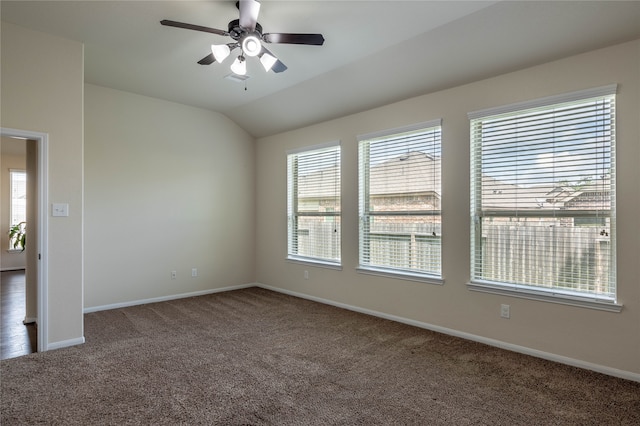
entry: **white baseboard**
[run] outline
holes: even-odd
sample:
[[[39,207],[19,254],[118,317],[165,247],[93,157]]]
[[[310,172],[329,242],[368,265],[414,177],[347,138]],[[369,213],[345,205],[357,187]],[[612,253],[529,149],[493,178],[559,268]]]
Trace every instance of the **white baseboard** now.
[[[83,313],[89,313],[120,308],[167,301],[210,294],[235,290],[257,286],[255,283],[250,283],[241,285],[212,289],[194,292],[165,296],[153,298],[130,301],[112,304],[85,308],[83,309]]]
[[[338,302],[267,285],[256,283],[257,287],[334,306],[345,309],[390,320],[425,329],[485,344],[503,349],[584,369],[636,382],[640,382],[640,374],[632,372],[609,367],[563,356],[530,348],[472,334],[452,329],[380,312]]]
[[[62,341],[54,342],[48,344],[46,349],[47,351],[52,350],[64,348],[77,345],[84,344],[85,342],[85,338],[83,337],[78,337],[80,338],[71,339]]]

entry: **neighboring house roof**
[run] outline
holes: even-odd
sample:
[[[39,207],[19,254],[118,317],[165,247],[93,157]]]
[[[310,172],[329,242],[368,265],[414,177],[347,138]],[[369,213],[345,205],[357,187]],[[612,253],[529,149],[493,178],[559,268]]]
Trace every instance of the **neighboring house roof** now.
[[[601,207],[609,204],[608,196],[610,180],[589,181],[573,185],[564,182],[560,184],[547,184],[527,186],[507,183],[483,174],[482,179],[483,202],[485,209],[506,210],[527,210],[577,208],[579,203]],[[391,158],[370,168],[370,196],[392,196],[426,194],[432,194],[439,198],[441,194],[441,159],[422,152],[411,152]],[[335,182],[337,167],[329,167],[299,177],[299,198],[335,198],[336,190],[339,196],[340,184]]]
[[[409,153],[395,157],[377,165],[372,166],[370,172],[370,192],[371,196],[393,194],[412,194],[435,193],[439,198],[441,193],[441,159],[422,152],[409,152]]]
[[[540,209],[544,207],[549,207],[545,203],[547,198],[546,194],[553,190],[553,185],[522,186],[503,182],[485,174],[482,178],[482,186],[483,190],[482,197],[485,209],[507,210],[526,209]]]
[[[591,181],[581,184],[570,185],[565,182],[557,185],[550,184],[527,186],[506,183],[486,175],[482,177],[483,191],[483,203],[485,208],[498,210],[551,209],[580,208],[586,209],[595,207],[602,208],[607,208],[610,203],[609,196],[610,179],[600,180],[599,182]]]
[[[439,198],[441,185],[440,158],[421,152],[412,152],[397,156],[371,167],[370,174],[371,180],[370,195],[435,193]],[[336,189],[336,167],[333,166],[309,173],[298,177],[298,192],[300,198],[316,198],[333,197]]]
[[[337,166],[333,166],[298,176],[298,198],[312,198],[316,199],[329,198],[335,198],[336,194],[340,197],[340,180],[336,173],[338,170]]]

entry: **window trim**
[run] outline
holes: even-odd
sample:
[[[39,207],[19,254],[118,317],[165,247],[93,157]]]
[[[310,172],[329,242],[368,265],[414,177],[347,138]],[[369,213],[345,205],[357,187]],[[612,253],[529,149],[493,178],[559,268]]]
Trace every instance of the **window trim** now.
[[[613,297],[593,295],[562,289],[557,289],[471,278],[467,284],[467,290],[567,305],[618,313],[622,311],[624,305],[618,302],[617,288]],[[617,92],[617,84],[609,84],[609,85],[531,100],[497,107],[480,110],[468,113],[470,123],[471,175],[475,174],[473,157],[474,153],[472,121],[497,115],[513,113],[523,110],[538,108],[550,107],[556,104],[565,103],[603,96],[615,96]],[[565,211],[554,211],[555,217],[588,217],[590,212],[582,210],[578,211],[567,210]],[[491,217],[503,217],[510,211],[485,211],[482,216]],[[530,216],[535,217],[544,216],[552,213],[530,212],[517,212],[520,217]],[[471,219],[474,219],[476,212],[480,211],[480,206],[471,204]],[[615,218],[615,205],[613,205],[609,216]],[[481,197],[471,198],[472,202],[481,203]],[[470,274],[473,274],[473,254],[471,257]],[[470,232],[476,232],[472,222]],[[471,184],[481,184],[472,179]],[[477,192],[478,188],[471,190]],[[470,250],[476,250],[472,246]],[[615,243],[613,249],[615,254]],[[611,266],[616,267],[615,263]]]
[[[357,135],[357,141],[360,142],[371,139],[375,139],[388,136],[392,136],[396,134],[409,132],[434,127],[442,127],[442,118],[436,119],[404,126],[388,129],[373,132],[364,134]]]
[[[445,281],[442,274],[442,254],[440,258],[440,275],[406,269],[362,264],[363,216],[364,212],[359,207],[359,227],[358,248],[359,252],[356,270],[359,273],[377,276],[414,281],[437,285],[443,285]],[[362,191],[369,190],[370,183],[368,179],[370,171],[363,172],[359,169],[362,162],[360,156],[361,144],[369,140],[393,136],[399,134],[438,127],[440,131],[440,147],[442,147],[442,118],[423,122],[357,135],[358,147],[358,198],[362,198]],[[428,216],[439,215],[442,221],[442,207],[438,210],[398,211],[377,211],[371,210],[368,199],[364,201],[367,211],[366,215],[373,217],[392,216]],[[440,235],[440,248],[442,251],[442,235]]]
[[[343,268],[341,263],[333,262],[305,256],[292,255],[288,255],[286,261],[291,263],[314,266],[328,269],[337,270],[342,270]]]
[[[341,140],[335,140],[333,141],[307,146],[290,149],[285,151],[285,155],[287,156],[294,154],[301,154],[307,152],[330,148],[335,147],[341,147]]]
[[[563,94],[545,97],[537,99],[520,102],[469,112],[468,115],[469,120],[473,120],[490,116],[509,113],[521,110],[550,106],[555,104],[582,100],[588,98],[611,95],[616,94],[617,90],[617,83],[607,85]]]
[[[403,271],[400,269],[394,269],[379,267],[373,267],[360,265],[355,269],[358,273],[375,276],[399,279],[410,281],[419,282],[436,285],[444,285],[445,281],[443,277],[424,273],[417,273],[413,271]]]
[[[622,311],[624,305],[613,300],[602,298],[574,295],[564,291],[546,291],[538,288],[523,285],[513,284],[506,285],[504,284],[481,280],[470,280],[467,284],[468,290],[479,292],[519,298],[553,303],[599,310],[618,313]]]

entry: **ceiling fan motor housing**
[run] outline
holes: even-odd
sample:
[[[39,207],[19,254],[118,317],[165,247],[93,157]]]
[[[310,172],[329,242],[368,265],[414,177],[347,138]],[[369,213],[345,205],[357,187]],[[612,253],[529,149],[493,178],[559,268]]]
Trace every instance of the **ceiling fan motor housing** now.
[[[228,27],[228,32],[230,37],[235,40],[238,41],[242,39],[246,36],[250,34],[254,34],[260,39],[262,39],[262,26],[257,22],[255,26],[255,31],[250,33],[250,32],[242,28],[239,23],[239,19],[236,19],[229,22]]]

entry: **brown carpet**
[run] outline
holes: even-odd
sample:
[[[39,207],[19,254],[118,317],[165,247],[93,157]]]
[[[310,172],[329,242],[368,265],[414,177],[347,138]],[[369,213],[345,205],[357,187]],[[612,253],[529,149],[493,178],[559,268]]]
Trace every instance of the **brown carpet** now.
[[[87,344],[1,361],[1,424],[118,425],[124,424],[247,425],[529,425],[552,424],[607,425],[640,424],[640,384],[535,358],[257,288],[88,314],[84,317]]]

